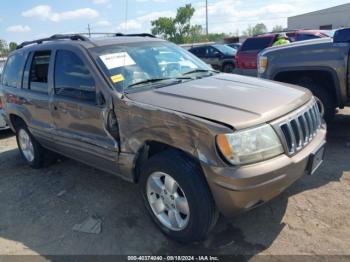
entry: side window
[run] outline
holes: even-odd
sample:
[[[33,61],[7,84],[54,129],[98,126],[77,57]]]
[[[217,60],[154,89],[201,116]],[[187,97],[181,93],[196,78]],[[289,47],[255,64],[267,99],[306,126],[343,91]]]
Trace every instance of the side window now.
[[[205,51],[203,47],[199,47],[195,49],[195,53],[194,54],[199,57],[204,57],[205,55],[204,51]]]
[[[93,78],[88,69],[80,58],[74,53],[70,51],[64,50],[59,50],[56,55],[55,68],[55,95],[60,96],[67,97],[77,99],[82,101],[95,102],[96,98],[95,89],[95,82]]]
[[[39,92],[48,93],[48,73],[49,65],[50,61],[51,51],[38,51],[34,53],[29,72],[29,86],[28,86],[30,90]]]
[[[298,39],[300,41],[309,40],[313,39],[320,38],[319,36],[311,34],[299,34]]]
[[[216,49],[212,47],[207,47],[207,52],[206,57],[213,58],[214,58],[217,53],[218,53],[220,52]]]
[[[16,54],[11,56],[8,59],[3,73],[2,80],[3,85],[11,87],[17,87],[19,80],[19,74],[22,70],[24,59],[23,55],[19,53]]]

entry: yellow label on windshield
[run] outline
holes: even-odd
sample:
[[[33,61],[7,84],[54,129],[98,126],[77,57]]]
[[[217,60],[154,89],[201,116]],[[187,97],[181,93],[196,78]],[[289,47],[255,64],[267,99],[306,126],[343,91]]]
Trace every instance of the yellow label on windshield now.
[[[124,81],[124,78],[122,74],[117,74],[119,75],[115,75],[111,77],[112,82],[115,83],[121,82]]]

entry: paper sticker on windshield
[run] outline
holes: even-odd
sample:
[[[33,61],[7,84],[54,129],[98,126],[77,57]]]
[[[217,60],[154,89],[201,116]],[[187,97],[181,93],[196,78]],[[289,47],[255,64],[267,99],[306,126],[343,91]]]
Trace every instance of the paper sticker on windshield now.
[[[112,82],[114,83],[118,83],[124,81],[124,78],[122,74],[117,74],[119,75],[115,75],[111,77]]]
[[[135,63],[135,61],[131,58],[127,52],[118,52],[120,53],[116,53],[108,54],[100,56],[101,59],[106,66],[109,70],[112,69],[121,67],[126,66],[134,65]]]

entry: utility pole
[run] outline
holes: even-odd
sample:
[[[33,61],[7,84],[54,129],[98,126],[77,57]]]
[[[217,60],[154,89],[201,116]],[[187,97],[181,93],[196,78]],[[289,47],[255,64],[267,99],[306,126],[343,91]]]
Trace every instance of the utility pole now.
[[[208,26],[208,0],[206,0],[206,33],[207,37],[209,33]]]
[[[87,28],[89,37],[90,39],[91,37],[91,28],[89,23]]]

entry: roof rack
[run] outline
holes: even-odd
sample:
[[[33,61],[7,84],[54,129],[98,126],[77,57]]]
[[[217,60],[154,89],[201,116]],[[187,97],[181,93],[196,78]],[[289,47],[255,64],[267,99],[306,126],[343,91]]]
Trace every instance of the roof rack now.
[[[39,39],[31,41],[27,41],[22,43],[19,45],[18,45],[16,49],[20,49],[26,46],[33,44],[41,44],[44,42],[46,42],[58,40],[73,40],[78,41],[78,40],[82,41],[86,41],[91,42],[90,39],[82,35],[78,34],[55,34],[50,37],[46,38]]]
[[[59,40],[71,40],[78,41],[78,40],[82,41],[86,41],[92,43],[92,42],[89,37],[83,36],[86,35],[111,35],[117,37],[125,36],[126,37],[147,37],[156,38],[156,36],[147,33],[135,34],[112,33],[89,33],[91,34],[85,33],[82,33],[78,34],[56,34],[51,36],[51,37],[39,39],[31,41],[28,41],[24,42],[17,46],[17,49],[20,49],[26,46],[33,44],[41,44],[44,42],[54,41]]]
[[[114,36],[119,37],[125,36],[128,37],[148,37],[155,38],[157,37],[153,35],[148,33],[132,34],[125,34],[121,33],[118,33],[114,34]]]

